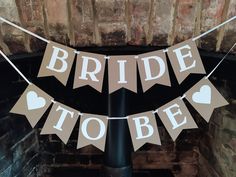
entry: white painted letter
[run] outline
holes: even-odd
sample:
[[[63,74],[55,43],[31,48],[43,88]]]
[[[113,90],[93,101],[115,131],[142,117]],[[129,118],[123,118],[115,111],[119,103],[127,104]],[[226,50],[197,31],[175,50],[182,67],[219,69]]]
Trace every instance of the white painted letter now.
[[[144,116],[142,117],[133,118],[133,119],[135,122],[136,129],[137,133],[137,135],[136,139],[142,139],[147,138],[153,135],[154,131],[153,127],[149,124],[148,125],[149,121],[149,118]],[[147,135],[143,135],[142,128],[142,127],[144,128],[145,126],[148,130],[148,131]],[[142,123],[141,125],[141,121],[139,120],[143,119],[144,121],[143,125]]]
[[[104,122],[97,118],[88,118],[85,120],[84,121],[81,126],[82,128],[82,132],[85,137],[90,140],[97,140],[101,138],[105,135],[105,126]],[[99,135],[98,136],[94,138],[89,136],[87,132],[87,128],[89,121],[92,121],[90,120],[94,120],[98,122],[100,127]]]
[[[72,119],[74,115],[74,112],[68,111],[68,110],[61,107],[62,106],[57,106],[59,107],[55,110],[57,111],[62,110],[62,113],[56,126],[52,126],[56,129],[62,131],[62,126],[67,116],[68,113]]]
[[[99,81],[96,77],[95,75],[101,71],[101,65],[100,61],[95,58],[84,56],[82,56],[83,60],[82,70],[81,72],[81,76],[78,78],[84,80],[88,80],[87,75],[89,75],[92,81],[99,82]],[[88,64],[89,60],[94,61],[96,66],[97,67],[93,70],[95,71],[88,71]]]
[[[46,66],[46,68],[56,72],[58,72],[62,73],[66,71],[67,69],[67,65],[68,65],[66,61],[66,60],[68,57],[68,53],[67,51],[60,48],[58,48],[54,46],[53,45],[53,49],[54,49],[52,54],[50,62],[48,66]],[[62,65],[61,68],[58,69],[58,67],[56,70],[55,66],[57,61],[61,61]],[[61,55],[63,56],[59,56],[59,53],[63,54]]]
[[[182,115],[182,113],[180,109],[179,110],[179,105],[177,104],[175,104],[163,110],[163,113],[164,111],[167,115],[173,126],[172,130],[173,129],[175,129],[187,123],[187,120],[185,116],[184,119],[181,123],[178,124],[178,123],[175,118],[176,115]],[[177,111],[173,113],[171,110],[173,108],[177,108]]]
[[[118,83],[122,84],[123,83],[127,83],[127,81],[125,79],[125,63],[128,61],[124,60],[120,60],[116,61],[119,63],[119,68],[120,78],[118,82]]]
[[[192,59],[191,47],[188,45],[184,45],[186,46],[183,46],[172,51],[175,52],[176,55],[180,66],[180,72],[182,72],[192,68],[195,67],[196,63],[196,60],[193,61],[192,65],[188,66],[187,67],[184,60],[185,58]],[[190,51],[186,54],[184,56],[181,52],[182,49],[190,49]]]
[[[164,74],[165,70],[165,64],[162,58],[161,58],[157,56],[149,56],[151,57],[147,57],[140,59],[143,60],[145,69],[146,75],[145,81],[147,81],[159,78]],[[152,76],[152,72],[151,74],[149,59],[150,60],[152,59],[158,62],[158,63],[160,67],[159,67],[160,69],[158,75],[154,76]]]

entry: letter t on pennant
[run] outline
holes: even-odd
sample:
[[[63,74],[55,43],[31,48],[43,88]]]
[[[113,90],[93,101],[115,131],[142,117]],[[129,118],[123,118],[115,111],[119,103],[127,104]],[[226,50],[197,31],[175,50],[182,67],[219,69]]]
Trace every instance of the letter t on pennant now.
[[[79,116],[76,110],[73,109],[67,106],[60,103],[54,103],[54,104],[42,129],[41,134],[55,134],[66,144],[68,141],[74,127],[77,121]]]

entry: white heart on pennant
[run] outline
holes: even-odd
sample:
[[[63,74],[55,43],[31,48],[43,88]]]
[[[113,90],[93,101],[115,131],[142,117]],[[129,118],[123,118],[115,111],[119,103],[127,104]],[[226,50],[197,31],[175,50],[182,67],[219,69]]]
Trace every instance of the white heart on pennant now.
[[[204,85],[201,87],[199,92],[195,92],[192,96],[192,100],[197,103],[204,104],[211,104],[211,87],[208,85]]]
[[[28,110],[33,110],[42,108],[46,105],[46,101],[43,97],[39,97],[36,92],[32,91],[29,91],[27,94],[27,102]]]

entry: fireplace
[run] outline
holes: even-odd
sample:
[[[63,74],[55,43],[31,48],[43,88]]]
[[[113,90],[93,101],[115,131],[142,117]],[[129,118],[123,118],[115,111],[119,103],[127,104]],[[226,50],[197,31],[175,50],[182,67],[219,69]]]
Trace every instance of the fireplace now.
[[[92,176],[96,177],[119,176],[123,172],[125,177],[133,176],[162,177],[232,177],[236,175],[236,78],[234,73],[236,66],[235,47],[227,58],[210,78],[212,82],[227,100],[229,105],[215,110],[209,123],[206,123],[193,107],[187,101],[186,104],[199,128],[192,130],[184,130],[174,143],[162,123],[157,116],[157,123],[161,139],[162,146],[147,144],[134,153],[132,147],[126,121],[116,120],[114,124],[109,126],[114,133],[110,133],[106,146],[107,151],[103,153],[91,145],[78,150],[76,148],[78,136],[79,124],[77,123],[67,145],[63,144],[61,140],[55,135],[39,135],[49,112],[46,112],[36,127],[32,129],[26,117],[8,113],[28,85],[15,71],[11,66],[0,57],[0,177],[39,177]],[[230,0],[225,1],[157,0],[17,0],[0,1],[0,16],[42,37],[82,51],[98,53],[108,55],[135,55],[160,49],[197,36],[211,29],[217,25],[236,15],[236,0]],[[73,65],[68,84],[66,88],[53,77],[41,78],[37,77],[42,58],[46,47],[46,43],[0,20],[0,50],[4,51],[30,81],[44,90],[60,102],[79,110],[96,114],[121,116],[151,110],[182,94],[203,77],[196,74],[190,76],[179,86],[170,66],[170,75],[173,84],[170,89],[160,85],[156,85],[144,94],[139,89],[137,95],[123,88],[108,96],[108,77],[106,68],[103,90],[101,94],[88,86],[73,90],[73,79],[75,71],[75,65]],[[208,74],[235,42],[235,20],[195,41]],[[138,77],[138,89],[142,87]]]
[[[215,176],[222,177],[228,175],[234,176],[235,158],[235,144],[236,140],[235,133],[235,91],[236,86],[235,77],[231,74],[236,63],[232,54],[215,74],[210,78],[213,82],[230,103],[227,107],[216,109],[208,125],[200,116],[189,104],[188,107],[192,111],[199,128],[194,130],[185,130],[175,142],[173,142],[159,119],[157,119],[158,126],[162,143],[162,146],[158,146],[149,144],[145,145],[139,150],[131,155],[132,162],[133,176],[141,176],[190,177]],[[7,63],[1,60],[0,67],[0,79],[1,83],[0,98],[1,98],[0,121],[1,128],[0,133],[0,176],[46,177],[83,176],[103,176],[105,156],[102,152],[91,146],[90,145],[77,151],[76,147],[78,132],[78,124],[73,132],[67,145],[64,145],[56,135],[39,135],[40,131],[44,124],[47,113],[43,117],[38,124],[36,128],[32,129],[24,116],[10,114],[9,111],[15,103],[26,87],[26,84]],[[105,85],[101,94],[86,86],[78,90],[72,90],[70,86],[74,78],[69,79],[68,87],[64,87],[54,78],[36,78],[37,74],[42,58],[42,53],[15,55],[10,58],[29,79],[55,97],[60,101],[80,110],[88,110],[93,113],[108,114],[108,109],[107,78],[105,78]],[[115,93],[119,96],[120,92],[124,92],[126,99],[126,113],[133,113],[146,110],[160,104],[169,97],[174,96],[179,92],[172,90],[171,95],[165,95],[165,89],[155,86],[150,92],[143,94],[140,92],[137,94],[122,90]],[[125,53],[129,54],[138,53],[154,50],[157,47],[147,47],[143,48],[137,47],[116,48],[108,47],[89,47],[78,49],[86,51],[113,54]],[[201,51],[201,56],[208,71],[221,59],[221,54]],[[190,84],[200,77],[196,75],[188,78],[186,83],[182,84],[180,89],[184,89]],[[127,149],[130,148],[131,144],[127,144]],[[139,101],[144,104],[136,104]],[[173,75],[173,70],[169,72]],[[140,87],[140,79],[138,83]]]

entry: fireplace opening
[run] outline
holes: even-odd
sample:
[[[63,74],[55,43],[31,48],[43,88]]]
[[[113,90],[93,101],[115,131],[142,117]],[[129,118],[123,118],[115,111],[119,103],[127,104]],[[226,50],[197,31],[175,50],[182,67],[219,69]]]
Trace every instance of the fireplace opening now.
[[[162,146],[158,146],[149,144],[144,145],[140,150],[132,154],[132,168],[134,177],[144,176],[151,177],[201,177],[206,176],[213,177],[224,177],[227,173],[234,177],[235,161],[236,134],[235,123],[236,106],[235,97],[236,81],[235,77],[232,73],[236,67],[235,56],[231,55],[214,74],[211,79],[215,85],[230,103],[230,105],[216,110],[213,115],[208,125],[195,110],[188,104],[188,108],[193,112],[194,118],[198,125],[199,129],[183,131],[177,141],[173,142],[161,122],[157,118],[157,122],[160,132]],[[47,177],[102,176],[104,161],[104,154],[92,146],[88,146],[79,150],[76,149],[78,134],[78,122],[73,132],[67,145],[64,145],[58,137],[54,135],[39,135],[49,112],[45,114],[36,127],[32,129],[24,116],[10,114],[9,111],[23,92],[27,85],[8,64],[1,59],[0,66],[0,139],[0,176],[7,177],[13,176],[32,177]],[[106,73],[105,82],[102,93],[97,92],[88,86],[75,90],[72,89],[73,78],[71,73],[67,87],[65,87],[52,77],[42,78],[37,78],[38,71],[42,60],[43,53],[35,53],[33,54],[27,54],[11,56],[11,59],[17,66],[31,81],[57,99],[61,102],[81,111],[107,115],[108,102],[107,97],[108,93],[107,70],[104,72]],[[170,76],[173,80],[173,87],[168,89],[161,86],[155,86],[148,92],[144,94],[139,89],[137,94],[127,91],[125,93],[127,100],[127,115],[152,109],[161,105],[167,100],[173,98],[202,78],[198,75],[191,76],[179,87],[172,71],[170,68]],[[159,49],[156,47],[131,47],[95,47],[81,48],[78,50],[101,53],[109,55],[130,54],[137,54]],[[207,71],[211,70],[221,58],[222,54],[201,51],[200,53]],[[138,77],[138,88],[142,87]],[[118,94],[124,90],[124,88],[113,94]],[[76,69],[74,63],[72,73]]]

